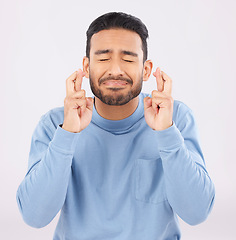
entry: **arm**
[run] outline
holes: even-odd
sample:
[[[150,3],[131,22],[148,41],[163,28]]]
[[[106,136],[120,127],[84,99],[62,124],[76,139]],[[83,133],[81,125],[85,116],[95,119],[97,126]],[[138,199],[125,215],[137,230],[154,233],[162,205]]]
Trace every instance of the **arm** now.
[[[71,172],[71,168],[73,156],[73,152],[80,132],[88,126],[92,118],[93,98],[85,98],[85,91],[81,90],[82,80],[85,73],[81,69],[73,73],[66,81],[66,97],[64,101],[64,119],[59,117],[46,114],[41,120],[36,128],[32,138],[29,160],[29,166],[28,171],[24,179],[20,185],[17,192],[17,202],[21,213],[25,222],[34,227],[42,227],[47,225],[56,215],[62,207],[65,200]],[[63,126],[58,126],[58,122],[63,121]],[[53,123],[53,117],[58,118]]]
[[[183,114],[177,127],[175,123],[170,127],[164,130],[156,132],[159,144],[158,148],[162,159],[168,201],[175,212],[187,223],[193,225],[198,224],[206,219],[212,208],[215,195],[215,190],[214,185],[209,176],[205,167],[205,161],[199,144],[197,126],[192,112],[189,108],[185,114]]]
[[[203,155],[199,145],[197,129],[194,117],[191,110],[186,106],[186,110],[179,112],[180,116],[178,122],[178,128],[172,119],[173,115],[173,109],[174,101],[171,95],[172,89],[172,79],[165,73],[158,68],[153,74],[156,77],[157,89],[152,91],[152,96],[144,98],[144,113],[147,124],[155,131],[159,142],[158,146],[163,165],[163,169],[165,178],[165,182],[168,200],[173,209],[183,220],[192,225],[197,224],[204,221],[212,208],[214,200],[215,192],[214,186],[206,170]]]
[[[28,171],[24,179],[20,185],[17,192],[17,203],[24,220],[27,224],[33,227],[42,227],[47,225],[57,214],[63,205],[66,195],[71,169],[74,145],[78,134],[68,132],[58,126],[53,136],[51,130],[43,121],[40,121],[33,134],[31,143],[31,147],[29,157],[29,164]]]

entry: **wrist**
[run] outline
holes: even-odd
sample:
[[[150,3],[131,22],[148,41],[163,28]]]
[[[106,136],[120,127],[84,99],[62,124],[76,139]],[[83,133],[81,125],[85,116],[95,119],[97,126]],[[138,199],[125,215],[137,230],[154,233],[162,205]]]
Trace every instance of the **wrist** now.
[[[80,133],[81,131],[82,130],[72,129],[68,127],[64,124],[60,124],[59,126],[66,131],[73,133]]]
[[[153,130],[158,131],[162,131],[167,129],[171,127],[172,125],[173,127],[173,121],[171,121],[171,123],[162,127],[153,129]]]

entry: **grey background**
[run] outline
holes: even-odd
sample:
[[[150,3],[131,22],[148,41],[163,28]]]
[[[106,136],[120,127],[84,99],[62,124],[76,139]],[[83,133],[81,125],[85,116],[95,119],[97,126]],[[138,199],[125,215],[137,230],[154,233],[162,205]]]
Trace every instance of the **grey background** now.
[[[195,226],[190,226],[181,221],[183,240],[216,239],[233,240],[235,233],[236,193],[235,189],[236,177],[235,171],[236,163],[234,156],[235,146],[235,114],[233,105],[235,101],[236,61],[236,16],[236,2],[232,0],[192,0],[172,1],[168,0],[132,1],[123,0],[115,1],[106,0],[96,1],[75,1],[43,0],[39,1],[21,0],[4,1],[0,0],[0,91],[1,109],[0,128],[1,144],[0,191],[0,230],[2,239],[52,239],[58,216],[47,226],[41,229],[35,229],[28,226],[24,223],[18,210],[15,197],[18,186],[26,174],[29,149],[32,133],[41,116],[52,108],[62,106],[65,96],[65,81],[73,72],[82,67],[82,59],[85,54],[85,33],[91,21],[102,14],[111,11],[123,11],[139,17],[148,26],[150,37],[148,42],[149,50],[149,59],[153,60],[155,68],[159,66],[173,79],[173,97],[185,103],[194,111],[200,134],[200,139],[208,170],[216,186],[216,200],[214,208],[208,219],[202,224]],[[148,82],[144,83],[143,92],[150,92],[157,87],[153,75]],[[85,77],[82,87],[87,91],[87,96],[91,96],[88,81]]]

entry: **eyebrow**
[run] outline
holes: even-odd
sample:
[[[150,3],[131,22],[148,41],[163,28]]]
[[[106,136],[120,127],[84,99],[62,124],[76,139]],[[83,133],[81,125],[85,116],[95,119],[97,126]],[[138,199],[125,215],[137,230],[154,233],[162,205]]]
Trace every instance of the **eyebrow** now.
[[[103,50],[97,50],[95,53],[95,55],[99,55],[108,53],[112,53],[112,50],[110,49],[105,49]],[[122,50],[121,53],[125,55],[130,55],[131,56],[138,57],[138,54],[130,51],[124,50]]]
[[[97,50],[95,53],[95,55],[99,55],[108,53],[113,52],[109,49],[104,49],[106,50]]]
[[[124,55],[128,55],[136,57],[138,57],[138,54],[130,51],[124,51],[126,50],[122,51],[122,52]]]

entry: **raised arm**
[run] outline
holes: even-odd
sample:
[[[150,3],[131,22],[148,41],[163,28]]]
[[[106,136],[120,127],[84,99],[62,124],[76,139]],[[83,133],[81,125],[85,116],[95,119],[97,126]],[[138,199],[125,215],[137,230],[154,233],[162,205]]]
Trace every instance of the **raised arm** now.
[[[171,95],[172,83],[172,79],[158,68],[154,74],[157,84],[157,90],[152,91],[152,97],[146,97],[144,100],[145,118],[147,123],[152,129],[156,131],[156,136],[158,140],[158,147],[162,161],[165,179],[165,184],[169,203],[173,209],[183,220],[192,225],[197,224],[205,220],[212,208],[215,195],[215,190],[213,182],[211,180],[205,167],[205,163],[199,142],[196,123],[192,111],[186,105],[182,104],[182,109],[185,105],[185,109],[178,114],[182,115],[178,117],[178,124],[173,121],[172,122],[174,101]]]
[[[37,228],[46,226],[56,215],[63,206],[66,196],[67,189],[71,172],[71,167],[73,155],[78,136],[83,129],[89,125],[92,117],[92,110],[93,104],[91,99],[85,97],[85,92],[81,88],[82,79],[85,74],[80,70],[71,75],[66,81],[67,89],[67,94],[64,103],[64,119],[63,126],[55,125],[50,114],[50,112],[42,117],[35,130],[32,137],[29,159],[28,171],[17,191],[17,202],[21,213],[25,222],[29,225]]]

